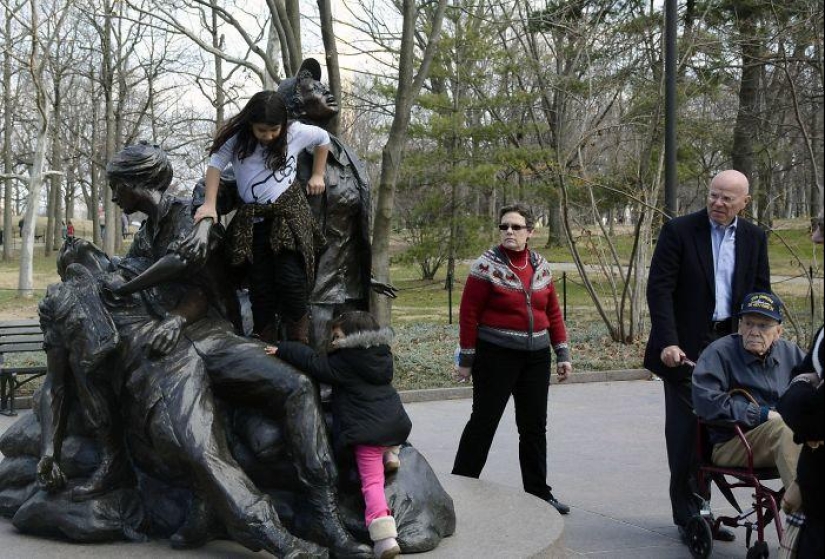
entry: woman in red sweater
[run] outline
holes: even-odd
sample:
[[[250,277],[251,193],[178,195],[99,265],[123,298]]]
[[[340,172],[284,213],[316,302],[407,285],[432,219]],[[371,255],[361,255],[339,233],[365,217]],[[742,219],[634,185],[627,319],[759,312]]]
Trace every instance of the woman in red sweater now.
[[[460,439],[452,474],[478,478],[485,464],[494,435],[509,398],[513,395],[519,439],[519,456],[524,490],[548,502],[562,514],[569,513],[569,507],[555,499],[547,482],[547,451],[546,430],[548,391],[550,379],[551,349],[556,355],[558,381],[565,381],[572,370],[565,325],[560,310],[548,261],[536,252],[528,249],[527,244],[535,232],[532,211],[524,204],[511,204],[499,210],[499,225],[501,244],[486,251],[472,266],[463,293],[460,310],[460,348],[457,376],[463,380],[473,378],[473,403],[471,416]]]

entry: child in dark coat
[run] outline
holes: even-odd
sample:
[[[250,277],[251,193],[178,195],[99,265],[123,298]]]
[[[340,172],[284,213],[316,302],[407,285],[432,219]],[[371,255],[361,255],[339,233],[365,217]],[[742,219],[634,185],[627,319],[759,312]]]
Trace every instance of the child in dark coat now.
[[[309,347],[297,342],[282,342],[277,346],[267,346],[266,352],[294,365],[315,379],[332,386],[333,439],[337,448],[351,448],[354,452],[366,506],[365,521],[374,544],[374,556],[378,559],[388,559],[399,554],[396,525],[388,506],[384,492],[384,470],[393,471],[399,467],[398,446],[406,440],[411,430],[411,422],[404,409],[398,394],[391,384],[393,373],[393,359],[390,347],[392,332],[379,326],[371,315],[362,311],[345,312],[331,323],[332,336],[331,349],[328,355],[318,354]]]

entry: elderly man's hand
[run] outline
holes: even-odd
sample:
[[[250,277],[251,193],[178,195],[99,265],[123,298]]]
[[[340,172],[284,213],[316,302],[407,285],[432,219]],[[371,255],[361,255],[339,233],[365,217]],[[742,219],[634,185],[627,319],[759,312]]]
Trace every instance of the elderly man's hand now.
[[[666,346],[661,352],[660,359],[667,367],[676,367],[682,364],[682,363],[687,357],[683,350],[677,345]]]

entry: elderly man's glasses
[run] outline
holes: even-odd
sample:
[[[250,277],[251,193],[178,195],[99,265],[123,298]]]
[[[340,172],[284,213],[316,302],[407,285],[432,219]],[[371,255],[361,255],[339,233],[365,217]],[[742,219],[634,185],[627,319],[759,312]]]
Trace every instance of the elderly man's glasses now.
[[[498,229],[503,232],[511,229],[516,232],[520,231],[524,229],[528,229],[526,225],[512,224],[499,224]]]

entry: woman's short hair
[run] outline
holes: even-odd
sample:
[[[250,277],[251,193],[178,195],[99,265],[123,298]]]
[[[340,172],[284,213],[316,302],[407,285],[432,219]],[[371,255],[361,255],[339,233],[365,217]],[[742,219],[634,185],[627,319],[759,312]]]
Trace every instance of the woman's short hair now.
[[[525,203],[516,202],[511,204],[501,207],[499,211],[499,223],[505,214],[510,213],[517,213],[523,216],[528,230],[532,230],[534,227],[535,221],[532,210]]]
[[[117,153],[107,165],[106,171],[109,182],[115,181],[133,188],[143,188],[147,190],[165,191],[171,183],[173,176],[173,170],[170,162],[166,154],[159,146],[141,142],[141,143],[129,146]]]
[[[365,331],[376,331],[381,328],[375,318],[370,313],[363,311],[348,311],[343,313],[332,321],[330,327],[333,329],[338,328],[346,336]]]

